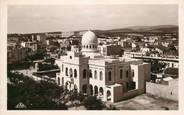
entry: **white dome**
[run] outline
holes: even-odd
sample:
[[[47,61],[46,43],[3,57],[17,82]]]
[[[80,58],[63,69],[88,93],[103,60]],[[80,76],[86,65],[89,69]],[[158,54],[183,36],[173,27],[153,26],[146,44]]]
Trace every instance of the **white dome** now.
[[[94,32],[90,31],[87,31],[87,32],[83,34],[82,39],[82,52],[86,55],[88,55],[90,52],[90,56],[92,52],[93,53],[97,52],[97,44],[98,46],[97,42],[97,38]]]
[[[95,44],[97,44],[97,38],[94,32],[90,31],[87,31],[87,32],[83,34],[82,39],[82,45]]]

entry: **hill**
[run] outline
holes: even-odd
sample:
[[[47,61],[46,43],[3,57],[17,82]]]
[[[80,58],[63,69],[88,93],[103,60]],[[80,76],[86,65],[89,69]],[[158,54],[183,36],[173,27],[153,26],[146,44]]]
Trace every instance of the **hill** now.
[[[149,32],[164,33],[174,33],[178,32],[178,26],[172,25],[159,25],[157,26],[133,26],[125,28],[114,29],[108,30],[106,31],[111,32]]]

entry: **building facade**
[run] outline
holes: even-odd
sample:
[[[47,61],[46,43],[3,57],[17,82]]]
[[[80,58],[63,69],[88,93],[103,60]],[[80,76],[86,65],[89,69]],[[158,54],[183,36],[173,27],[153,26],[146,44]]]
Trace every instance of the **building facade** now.
[[[67,55],[59,57],[61,59],[56,60],[56,64],[61,68],[61,72],[56,74],[56,82],[59,86],[63,86],[65,88],[69,90],[74,90],[74,89],[87,95],[94,95],[104,101],[116,102],[129,97],[141,94],[141,93],[145,92],[145,82],[150,79],[150,64],[142,62],[142,60],[110,56],[104,56],[98,52],[97,47],[98,47],[96,35],[92,31],[87,31],[82,38],[82,50],[80,51],[74,48],[67,52]]]

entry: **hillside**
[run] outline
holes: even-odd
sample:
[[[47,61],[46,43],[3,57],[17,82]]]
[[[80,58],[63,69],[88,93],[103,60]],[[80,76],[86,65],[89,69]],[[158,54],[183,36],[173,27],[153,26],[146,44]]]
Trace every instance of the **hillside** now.
[[[178,26],[172,25],[159,25],[157,26],[133,26],[125,28],[114,29],[108,30],[106,31],[111,32],[154,32],[158,33],[156,32],[161,33],[173,33],[178,32]]]

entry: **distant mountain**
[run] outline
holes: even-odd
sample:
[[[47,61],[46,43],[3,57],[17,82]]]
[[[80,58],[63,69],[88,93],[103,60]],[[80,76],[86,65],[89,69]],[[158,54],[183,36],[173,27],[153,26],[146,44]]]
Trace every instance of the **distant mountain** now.
[[[178,26],[174,25],[159,25],[157,26],[133,26],[125,28],[114,29],[108,30],[106,31],[111,32],[154,32],[158,33],[156,32],[161,33],[171,33],[169,32],[173,33],[178,32]]]

